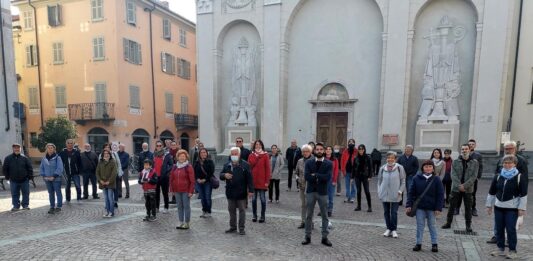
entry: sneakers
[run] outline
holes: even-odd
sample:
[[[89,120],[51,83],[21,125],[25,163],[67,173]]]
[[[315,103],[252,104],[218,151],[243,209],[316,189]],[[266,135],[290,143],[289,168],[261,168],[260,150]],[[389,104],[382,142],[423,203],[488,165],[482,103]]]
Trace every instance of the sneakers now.
[[[412,250],[416,252],[420,251],[421,249],[421,244],[416,244],[414,248]]]
[[[321,243],[326,246],[331,247],[332,245],[332,244],[327,237],[323,237],[325,238],[322,238]]]
[[[476,208],[473,208],[472,211],[472,216],[478,216],[478,212]]]
[[[491,244],[496,244],[497,242],[497,240],[495,236],[492,237],[492,238],[487,241],[486,242],[486,243]]]
[[[434,252],[438,252],[438,245],[436,244],[432,244],[432,246],[431,251]]]
[[[152,216],[147,216],[143,218],[142,221],[150,221],[151,217]]]
[[[211,213],[206,212],[204,216],[206,218],[210,218],[211,217]]]
[[[245,235],[246,234],[244,230],[240,230],[239,233],[239,235]]]
[[[103,218],[108,218],[111,216],[109,215],[111,214],[107,213],[103,215]]]
[[[391,232],[388,228],[383,234],[384,237],[389,237],[391,234]]]
[[[182,227],[183,230],[186,230],[190,228],[189,223],[184,223]]]
[[[59,207],[57,209],[56,207],[54,211],[56,212],[54,213],[60,213],[61,212],[61,208]]]
[[[201,218],[206,218],[206,212],[203,212],[202,215],[198,216]]]
[[[398,235],[396,231],[392,231],[392,237],[394,238],[398,238]]]
[[[311,243],[311,238],[309,237],[305,237],[304,242],[303,240],[301,244],[303,245],[307,245]]]
[[[166,208],[162,208],[164,209],[160,211],[162,212],[160,213],[167,214],[169,213],[169,210]]]
[[[361,209],[362,208],[358,207],[353,210],[355,211],[361,211]]]
[[[296,228],[301,229],[305,228],[305,223],[303,222]]]
[[[336,193],[336,196],[341,196],[341,193]]]
[[[23,207],[22,210],[30,210],[30,208],[28,207]]]
[[[237,229],[233,228],[231,228],[225,231],[226,234],[235,233],[237,232]]]
[[[50,208],[48,212],[46,213],[50,214],[54,214],[55,213],[55,209],[54,208]]]
[[[508,259],[518,259],[518,256],[516,251],[509,251],[509,252],[506,256],[505,258]]]
[[[491,256],[506,256],[504,250],[498,249],[499,250],[495,250],[490,253]]]
[[[20,208],[14,208],[14,206],[11,210],[11,212],[16,212],[20,210]]]
[[[447,229],[451,228],[451,224],[449,223],[447,223],[442,226],[440,227],[443,229]]]
[[[153,222],[157,220],[157,217],[156,216],[152,216],[149,221]]]
[[[275,203],[278,204],[281,202],[278,200],[276,200]]]

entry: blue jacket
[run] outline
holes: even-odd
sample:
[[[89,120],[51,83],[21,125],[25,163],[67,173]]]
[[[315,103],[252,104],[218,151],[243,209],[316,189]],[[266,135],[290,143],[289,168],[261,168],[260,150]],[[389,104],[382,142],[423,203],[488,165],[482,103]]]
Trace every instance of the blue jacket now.
[[[406,208],[410,208],[413,204],[416,199],[423,193],[427,185],[434,179],[432,186],[426,193],[419,203],[417,208],[423,210],[442,211],[444,203],[444,189],[441,181],[439,177],[434,175],[428,179],[425,178],[421,172],[414,177],[412,181],[412,185],[409,187],[407,200],[406,204]]]
[[[405,154],[403,155],[402,155],[398,158],[397,163],[401,164],[405,170],[406,176],[411,176],[416,174],[419,169],[419,164],[418,159],[417,157],[413,155],[409,156],[409,159]]]
[[[56,155],[49,160],[46,157],[46,155],[42,158],[40,166],[40,175],[44,177],[55,177],[55,181],[60,181],[64,170],[63,165],[63,163],[60,156],[56,154]]]
[[[305,161],[304,175],[306,182],[306,193],[311,193],[316,192],[320,195],[327,195],[328,182],[332,179],[332,174],[333,166],[332,162],[324,158],[323,162],[318,170],[316,167],[316,158],[313,160],[309,160]]]
[[[130,156],[127,152],[123,151],[123,152],[118,151],[117,153],[119,157],[121,165],[122,170],[126,170],[129,166],[129,162]]]

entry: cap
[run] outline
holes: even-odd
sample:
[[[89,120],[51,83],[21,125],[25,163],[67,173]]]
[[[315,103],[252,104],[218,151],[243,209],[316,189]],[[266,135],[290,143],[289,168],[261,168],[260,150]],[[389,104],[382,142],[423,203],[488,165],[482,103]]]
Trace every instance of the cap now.
[[[18,143],[14,143],[13,142],[12,147],[20,147],[22,146]]]

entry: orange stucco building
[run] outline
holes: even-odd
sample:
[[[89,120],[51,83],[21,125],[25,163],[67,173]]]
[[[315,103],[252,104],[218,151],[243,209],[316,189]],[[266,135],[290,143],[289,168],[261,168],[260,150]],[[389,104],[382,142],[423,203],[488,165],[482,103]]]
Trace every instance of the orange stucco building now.
[[[47,118],[63,115],[75,123],[78,133],[77,144],[91,143],[94,150],[99,150],[103,142],[123,142],[128,152],[139,152],[142,142],[149,142],[152,151],[154,140],[171,138],[180,141],[183,148],[188,148],[197,135],[196,42],[195,24],[169,10],[165,2],[146,0],[36,0],[32,1],[20,0],[11,3],[19,9],[19,25],[14,28],[14,42],[20,101],[26,105],[25,143],[32,158],[41,154],[30,145],[31,138],[37,135],[42,124]]]

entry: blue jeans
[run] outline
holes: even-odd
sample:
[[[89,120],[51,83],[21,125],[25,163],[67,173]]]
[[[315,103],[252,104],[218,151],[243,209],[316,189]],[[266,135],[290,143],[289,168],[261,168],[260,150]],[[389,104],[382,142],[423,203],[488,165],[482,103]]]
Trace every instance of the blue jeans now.
[[[435,227],[435,215],[433,210],[427,210],[417,209],[416,214],[417,231],[416,232],[416,244],[422,244],[422,242],[426,219],[427,219],[430,236],[432,244],[438,244],[437,237],[437,231]]]
[[[510,251],[516,251],[517,239],[516,226],[515,228],[518,217],[518,209],[509,209],[494,207],[495,221],[497,244],[497,245],[500,250],[504,250],[505,246],[505,231],[507,234],[507,239]]]
[[[69,201],[71,200],[71,185],[72,181],[74,181],[77,195],[77,200],[80,200],[81,198],[81,190],[80,175],[73,175],[68,177],[67,178],[67,184],[65,184],[65,188],[66,200]]]
[[[62,206],[62,197],[61,184],[61,180],[57,179],[59,180],[49,181],[45,181],[47,188],[49,196],[50,207],[53,208],[58,207],[56,208],[61,208]],[[56,196],[57,198],[57,206],[56,203]]]
[[[328,213],[331,212],[332,212],[334,203],[334,196],[336,189],[335,185],[334,187],[331,180],[328,184],[328,204],[327,209],[328,207]]]
[[[387,229],[391,231],[396,231],[397,229],[397,213],[399,205],[399,203],[397,202],[383,202],[384,213],[384,217]]]
[[[252,204],[253,218],[257,218],[257,199],[258,195],[259,195],[261,202],[261,219],[265,219],[266,205],[266,201],[265,190],[255,190],[254,193],[252,200]]]
[[[212,201],[211,197],[212,193],[212,188],[210,183],[208,182],[207,182],[203,184],[198,184],[198,191],[200,195],[202,207],[202,211],[207,213],[211,213]]]
[[[408,193],[410,186],[411,186],[414,175],[409,175],[411,176],[407,176],[406,179],[406,190]],[[405,194],[407,194],[406,192]]]
[[[105,208],[108,214],[114,215],[114,191],[115,189],[108,188],[104,188],[103,191],[105,203]]]
[[[29,206],[29,180],[24,180],[26,181],[20,182],[11,181],[10,185],[12,198],[12,202],[13,208],[18,209],[19,209],[21,205],[20,198],[20,193],[22,193],[22,207],[24,208]]]
[[[356,189],[354,180],[351,179],[351,173],[346,173],[345,179],[346,197],[349,200],[353,200],[355,197],[356,193]]]
[[[185,222],[188,223],[190,222],[191,210],[190,203],[190,199],[188,195],[190,193],[186,192],[180,192],[175,194],[177,207],[178,211],[178,218],[181,223]]]

